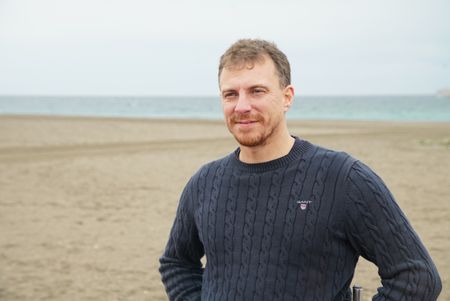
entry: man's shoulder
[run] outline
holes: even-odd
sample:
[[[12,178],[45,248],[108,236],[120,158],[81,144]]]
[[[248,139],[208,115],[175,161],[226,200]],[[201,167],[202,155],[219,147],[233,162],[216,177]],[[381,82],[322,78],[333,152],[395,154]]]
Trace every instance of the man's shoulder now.
[[[306,157],[312,160],[316,161],[325,160],[329,159],[336,163],[340,162],[345,165],[349,167],[356,163],[358,160],[350,154],[344,151],[338,150],[333,149],[319,145],[307,141],[305,142],[311,144],[310,150]]]
[[[334,166],[334,169],[339,169],[339,173],[346,178],[359,178],[374,179],[378,181],[382,180],[372,168],[364,162],[350,154],[344,151],[335,150],[325,147],[313,144],[313,151],[311,155],[312,160],[319,162],[326,162],[322,164],[330,166],[328,167]]]
[[[232,153],[225,156],[215,160],[211,161],[208,162],[202,165],[194,174],[191,178],[193,180],[198,180],[199,178],[203,178],[213,174],[219,169],[222,169],[226,167],[232,158],[231,157],[235,154],[233,153]]]

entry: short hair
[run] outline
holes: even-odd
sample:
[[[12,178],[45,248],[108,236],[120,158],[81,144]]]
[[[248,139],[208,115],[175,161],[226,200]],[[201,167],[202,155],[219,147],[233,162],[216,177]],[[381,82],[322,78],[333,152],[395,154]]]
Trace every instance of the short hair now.
[[[264,61],[264,56],[270,57],[274,63],[281,87],[287,87],[291,82],[291,74],[289,61],[284,53],[278,49],[275,43],[259,39],[240,39],[229,47],[220,59],[218,75],[219,81],[222,72],[224,68],[236,67],[238,68],[243,67],[247,64],[252,64]]]

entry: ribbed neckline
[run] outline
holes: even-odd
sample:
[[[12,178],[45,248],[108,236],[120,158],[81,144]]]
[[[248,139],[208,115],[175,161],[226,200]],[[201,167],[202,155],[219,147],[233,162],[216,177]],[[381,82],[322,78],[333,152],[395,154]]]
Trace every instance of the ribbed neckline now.
[[[291,162],[299,158],[308,151],[308,150],[312,145],[308,141],[302,140],[297,137],[293,137],[295,138],[294,144],[289,153],[282,157],[269,161],[261,163],[245,163],[239,160],[240,149],[238,147],[230,156],[231,164],[235,167],[245,172],[253,172],[251,173],[260,172],[264,172],[277,169],[285,166]]]

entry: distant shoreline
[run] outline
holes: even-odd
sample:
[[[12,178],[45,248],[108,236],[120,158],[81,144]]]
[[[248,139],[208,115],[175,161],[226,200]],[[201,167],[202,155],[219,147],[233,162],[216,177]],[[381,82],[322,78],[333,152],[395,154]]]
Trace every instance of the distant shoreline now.
[[[37,97],[12,97],[0,97],[0,114],[35,115],[77,116],[96,117],[117,117],[171,119],[223,120],[219,97],[133,97]],[[305,96],[296,98],[287,115],[288,120],[318,120],[405,121],[409,122],[420,121],[450,121],[450,101],[446,98],[430,95],[401,96],[397,95],[387,96],[373,96]]]
[[[118,116],[71,115],[53,114],[55,115],[47,114],[22,114],[0,113],[0,119],[9,119],[13,118],[22,119],[44,119],[67,120],[90,120],[94,121],[97,120],[101,121],[102,120],[132,122],[153,122],[195,123],[219,123],[225,125],[222,118],[200,118],[178,117],[140,117]],[[448,123],[450,126],[450,120],[379,120],[373,119],[369,120],[359,119],[319,119],[297,118],[289,118],[288,115],[287,120],[288,123],[307,122],[327,123],[331,122],[335,123],[355,123],[353,124],[362,123],[373,123],[375,124],[380,123],[419,124],[444,124]]]

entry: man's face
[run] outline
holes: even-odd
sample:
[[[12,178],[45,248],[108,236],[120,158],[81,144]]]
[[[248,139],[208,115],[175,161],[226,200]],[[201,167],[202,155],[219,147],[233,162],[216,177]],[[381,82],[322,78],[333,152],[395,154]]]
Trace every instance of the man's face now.
[[[273,61],[268,57],[264,57],[264,61],[255,63],[251,65],[247,65],[242,68],[223,68],[220,78],[220,86],[223,110],[226,123],[228,128],[240,145],[251,147],[265,145],[280,134],[281,127],[285,122],[285,113],[290,105],[293,97],[293,89],[290,85],[283,89],[280,84]]]

